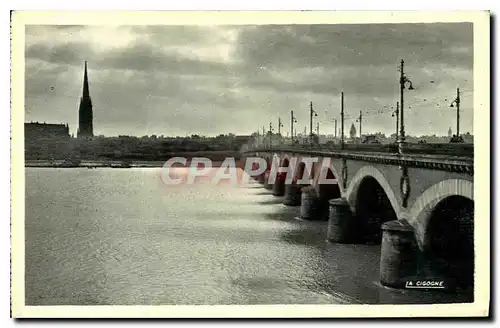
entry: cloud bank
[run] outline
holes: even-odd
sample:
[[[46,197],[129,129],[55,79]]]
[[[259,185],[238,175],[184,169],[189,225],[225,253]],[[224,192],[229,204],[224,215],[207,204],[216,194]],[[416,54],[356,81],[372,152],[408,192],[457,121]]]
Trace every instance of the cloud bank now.
[[[182,136],[191,134],[214,135],[222,133],[251,134],[272,122],[275,127],[279,116],[285,123],[283,134],[289,131],[290,109],[296,114],[298,132],[309,126],[308,108],[311,100],[318,115],[321,133],[333,133],[333,118],[340,119],[340,91],[345,93],[346,126],[353,123],[360,110],[364,112],[363,133],[382,132],[389,134],[395,132],[395,122],[390,110],[399,99],[399,61],[405,59],[405,71],[414,84],[415,90],[405,92],[405,124],[409,134],[444,134],[456,125],[456,111],[449,107],[458,86],[462,90],[461,131],[473,131],[473,36],[471,23],[440,23],[434,24],[287,25],[227,26],[26,26],[26,83],[25,88],[26,120],[69,123],[72,132],[77,131],[77,110],[82,88],[84,60],[88,61],[91,98],[94,106],[94,128],[96,134],[113,135],[149,135]]]

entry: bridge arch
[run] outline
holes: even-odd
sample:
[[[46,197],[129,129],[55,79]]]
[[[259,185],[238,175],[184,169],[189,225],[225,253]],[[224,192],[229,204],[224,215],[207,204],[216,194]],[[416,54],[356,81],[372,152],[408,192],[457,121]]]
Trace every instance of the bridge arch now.
[[[275,177],[273,193],[276,196],[280,196],[284,195],[285,189],[285,184],[288,174],[288,172],[280,172],[279,168],[286,168],[289,172],[290,168],[290,158],[286,155],[284,155],[279,158],[279,162],[277,162],[276,167],[277,171]]]
[[[290,163],[290,159],[289,156],[284,156],[281,158],[280,165],[282,167],[288,167]]]
[[[409,213],[408,221],[414,228],[418,244],[422,250],[425,246],[427,237],[428,224],[433,212],[438,204],[446,198],[454,196],[460,196],[473,201],[473,182],[461,179],[450,179],[441,181],[426,189],[417,199],[414,203]]]
[[[272,162],[271,157],[272,156],[265,156],[266,166],[266,171],[269,170],[270,170]]]
[[[281,154],[274,153],[271,160],[271,166],[270,167],[276,170],[281,167],[283,168],[288,167],[293,164],[292,157],[285,153]],[[296,168],[292,168],[292,172],[294,169]]]
[[[319,216],[320,217],[325,220],[329,220],[329,200],[342,197],[342,193],[340,187],[338,174],[334,168],[331,159],[328,157],[319,158],[319,162],[315,165],[317,173],[313,179],[313,186],[316,192],[318,198],[317,201],[317,208]]]
[[[427,189],[417,201],[411,211],[411,223],[414,227],[418,243],[423,255],[424,267],[431,275],[445,279],[450,287],[471,290],[474,284],[474,214],[473,183],[467,180],[455,179],[450,179],[439,182]]]
[[[341,187],[340,180],[341,182],[341,177],[339,173],[334,166],[332,161],[330,160],[328,164],[326,166],[331,172],[336,180],[337,180],[339,188],[340,188],[341,193],[341,195],[343,191]]]
[[[327,179],[328,183],[324,184],[325,187],[329,187],[326,192],[329,193],[333,193],[334,197],[331,197],[328,199],[341,197],[343,196],[340,184],[340,176],[338,172],[335,168],[330,158],[322,158],[319,163],[317,167],[318,172],[313,178],[313,184],[319,191],[319,187],[324,185],[321,183],[326,181],[319,181],[322,179]],[[331,179],[335,179],[337,183],[335,184],[331,184]]]
[[[392,189],[383,174],[375,168],[370,166],[366,166],[359,170],[350,184],[346,193],[348,200],[355,215],[355,218],[358,229],[357,234],[360,242],[376,243],[377,244],[381,242],[382,235],[381,226],[384,222],[398,220],[399,216],[399,205]]]
[[[306,169],[305,164],[304,162],[300,160],[297,164],[297,169],[295,173],[294,179],[297,180],[303,179],[302,178],[305,173],[306,173]]]
[[[294,171],[294,177],[296,180],[300,180],[304,177],[309,177],[313,182],[313,186],[317,175],[317,167],[316,163],[312,163],[314,164],[309,168],[306,167],[305,163],[304,158],[308,158],[308,156],[297,156],[297,159],[295,163],[296,167]]]
[[[271,169],[277,169],[277,167],[279,167],[281,161],[280,158],[279,154],[275,153],[273,153],[270,157],[268,163],[270,164],[269,167]]]
[[[389,183],[383,174],[379,170],[372,166],[365,166],[359,169],[349,184],[346,191],[345,190],[344,196],[349,202],[351,204],[351,208],[354,210],[357,203],[358,190],[363,180],[368,177],[375,179],[382,188],[389,200],[393,208],[397,215],[400,213],[400,206],[398,201]]]

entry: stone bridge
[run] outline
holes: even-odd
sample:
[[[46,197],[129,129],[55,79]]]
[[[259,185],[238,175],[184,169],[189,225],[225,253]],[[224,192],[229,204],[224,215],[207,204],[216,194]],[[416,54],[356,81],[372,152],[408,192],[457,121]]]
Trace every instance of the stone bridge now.
[[[386,255],[382,250],[381,267],[381,280],[387,285],[398,286],[414,272],[419,277],[444,277],[448,286],[470,287],[473,283],[474,248],[473,244],[474,174],[473,146],[453,145],[447,145],[435,152],[436,146],[430,146],[428,151],[423,150],[402,154],[376,149],[313,149],[282,147],[263,149],[246,150],[244,156],[265,158],[268,170],[275,171],[279,168],[295,178],[291,184],[308,173],[312,179],[310,185],[317,191],[319,199],[338,199],[349,209],[349,219],[338,218],[339,209],[332,208],[332,201],[325,217],[330,220],[329,229],[336,229],[329,240],[345,242],[345,237],[353,232],[362,238],[346,238],[351,242],[382,241],[382,249],[386,248]],[[415,244],[412,257],[415,261],[393,259],[402,251],[398,247],[408,249],[401,240],[406,238],[406,243]],[[319,176],[333,176],[337,183],[331,188],[323,188]],[[338,220],[349,220],[351,229]],[[283,179],[278,179],[274,184],[284,184]],[[326,218],[318,213],[316,219]],[[381,238],[382,234],[387,237],[387,241]],[[313,165],[304,163],[313,161]]]

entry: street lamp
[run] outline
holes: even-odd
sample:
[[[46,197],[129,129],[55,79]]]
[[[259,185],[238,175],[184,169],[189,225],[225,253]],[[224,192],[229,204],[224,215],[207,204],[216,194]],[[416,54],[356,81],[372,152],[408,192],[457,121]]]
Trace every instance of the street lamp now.
[[[460,122],[460,91],[458,87],[457,89],[457,95],[455,99],[451,102],[450,107],[456,107],[453,105],[456,105],[457,111],[456,113],[457,119],[456,136],[458,141],[460,138],[459,124]]]
[[[396,135],[395,139],[397,143],[399,132],[399,102],[397,102],[396,110],[392,113],[392,117],[396,117]]]
[[[341,95],[341,130],[340,134],[341,140],[341,148],[343,151],[344,147],[344,94],[342,90]]]
[[[269,145],[271,149],[272,147],[272,135],[273,131],[272,122],[270,122],[269,125]]]
[[[401,60],[400,73],[400,101],[401,105],[400,112],[400,120],[401,122],[399,139],[398,144],[398,150],[399,154],[402,154],[405,141],[405,137],[404,116],[404,90],[407,84],[409,84],[408,90],[414,90],[412,82],[404,73],[404,60]]]
[[[283,125],[280,117],[278,117],[278,134],[277,132],[278,138],[278,145],[280,145],[282,140],[281,135],[281,127],[283,127]]]
[[[334,142],[336,142],[337,136],[337,119],[335,118],[333,118],[334,124]]]
[[[294,123],[297,123],[296,117],[294,115],[293,110],[291,110],[291,142],[293,147],[294,141]]]
[[[262,134],[262,145],[265,149],[265,136],[266,138],[265,126],[263,126],[262,129],[263,133]]]
[[[356,122],[359,122],[359,129],[360,139],[360,143],[362,140],[361,141],[362,137],[362,112],[360,109],[360,113],[359,116],[356,120]]]
[[[317,117],[317,113],[313,110],[313,105],[311,100],[310,105],[310,140],[311,146],[313,143],[313,114],[316,118]]]

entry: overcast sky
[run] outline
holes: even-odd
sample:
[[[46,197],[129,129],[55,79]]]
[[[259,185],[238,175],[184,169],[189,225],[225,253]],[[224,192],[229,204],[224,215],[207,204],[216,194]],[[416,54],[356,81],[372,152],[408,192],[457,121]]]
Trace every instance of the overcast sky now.
[[[456,110],[449,107],[456,94],[456,88],[461,87],[461,132],[473,131],[473,53],[472,24],[466,23],[440,24],[350,25],[176,26],[26,26],[26,120],[69,123],[71,132],[76,134],[79,100],[82,90],[84,60],[88,61],[90,88],[94,114],[94,133],[108,135],[182,135],[191,134],[214,135],[222,133],[249,134],[268,126],[271,120],[276,127],[279,115],[284,123],[283,135],[290,130],[290,110],[294,110],[298,121],[297,128],[299,133],[309,126],[309,102],[313,101],[320,125],[320,133],[333,133],[333,118],[340,119],[340,92],[345,91],[346,130],[363,110],[363,133],[382,132],[388,134],[395,132],[395,121],[389,109],[399,100],[399,61],[405,59],[405,71],[413,83],[415,90],[405,92],[405,124],[409,135],[433,134],[445,135],[449,127],[456,128]]]

